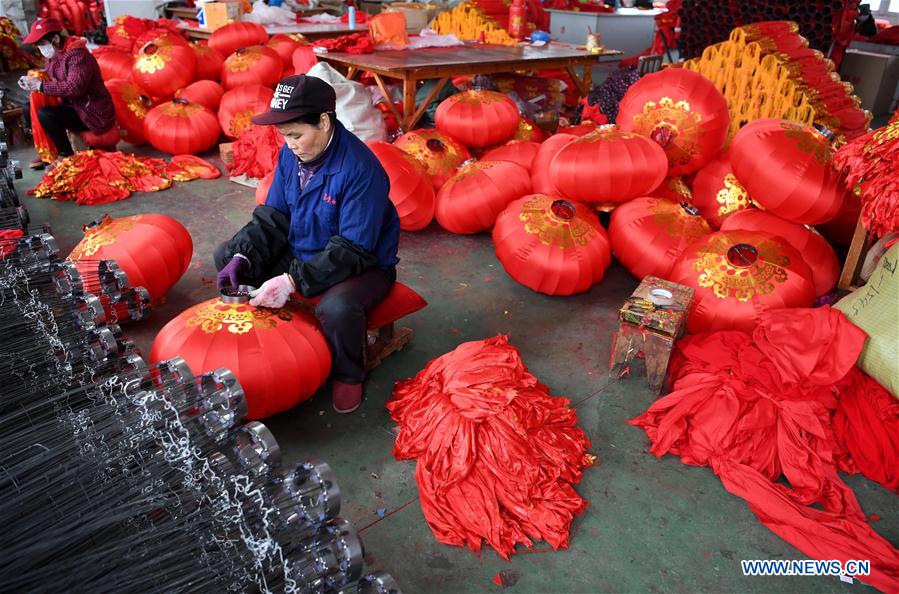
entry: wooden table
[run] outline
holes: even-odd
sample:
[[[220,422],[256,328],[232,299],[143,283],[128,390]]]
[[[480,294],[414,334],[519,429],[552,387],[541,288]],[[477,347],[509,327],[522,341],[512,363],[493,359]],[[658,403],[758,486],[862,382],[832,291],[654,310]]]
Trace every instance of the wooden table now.
[[[388,104],[403,131],[412,130],[426,109],[452,76],[488,74],[556,68],[564,68],[577,86],[581,95],[586,95],[591,88],[592,66],[604,56],[621,55],[619,51],[609,50],[601,54],[590,54],[570,46],[555,44],[538,47],[528,45],[502,46],[473,44],[463,46],[421,49],[413,51],[381,51],[370,54],[356,55],[339,52],[331,52],[318,55],[319,59],[346,70],[347,77],[352,79],[361,72],[370,73],[384,96],[389,97],[383,77],[401,80],[403,84],[403,114],[399,113],[391,100]],[[416,108],[415,99],[418,81],[437,78],[437,83],[423,103]],[[574,70],[575,66],[583,66],[584,73],[580,78]]]
[[[333,24],[300,23],[293,25],[266,25],[265,30],[269,35],[282,34],[300,34],[311,41],[355,33],[368,30],[368,24],[357,24],[354,29],[343,23]],[[189,39],[208,39],[213,32],[206,28],[186,26],[182,25],[181,28]]]

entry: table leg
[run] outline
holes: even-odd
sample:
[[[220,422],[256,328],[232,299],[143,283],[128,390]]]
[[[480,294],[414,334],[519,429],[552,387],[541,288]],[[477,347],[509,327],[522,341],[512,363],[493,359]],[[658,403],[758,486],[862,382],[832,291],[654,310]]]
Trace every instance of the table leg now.
[[[418,122],[430,104],[439,93],[448,81],[448,76],[443,78],[439,79],[422,104],[418,108],[412,118],[410,125],[413,129]]]
[[[403,79],[403,115],[402,119],[398,120],[400,127],[403,132],[409,132],[413,127],[415,121],[413,117],[415,112],[415,99],[417,88],[417,80],[408,77]]]
[[[566,66],[565,68],[567,73],[577,87],[580,96],[585,96],[590,90],[577,74],[572,66]],[[589,67],[585,65],[585,79],[592,78],[592,73],[589,72]]]
[[[398,123],[402,128],[403,117],[399,112],[381,76],[375,73],[372,74],[372,75],[378,87],[388,104],[390,111]]]
[[[860,217],[859,217],[847,256],[846,260],[844,264],[838,284],[839,289],[851,290],[854,287],[868,251],[870,247],[869,237]]]
[[[356,76],[358,73],[357,68],[354,66],[350,66],[347,70],[346,76],[348,80],[354,80]]]

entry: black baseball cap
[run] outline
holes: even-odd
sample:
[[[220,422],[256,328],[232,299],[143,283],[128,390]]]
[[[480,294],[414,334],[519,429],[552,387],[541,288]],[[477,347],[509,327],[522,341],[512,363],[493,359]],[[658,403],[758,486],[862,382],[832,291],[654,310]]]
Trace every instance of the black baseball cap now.
[[[277,85],[270,103],[270,108],[267,112],[254,116],[251,120],[253,124],[262,125],[270,125],[286,123],[308,114],[317,114],[335,111],[336,101],[336,93],[332,86],[320,78],[302,74],[284,78]]]

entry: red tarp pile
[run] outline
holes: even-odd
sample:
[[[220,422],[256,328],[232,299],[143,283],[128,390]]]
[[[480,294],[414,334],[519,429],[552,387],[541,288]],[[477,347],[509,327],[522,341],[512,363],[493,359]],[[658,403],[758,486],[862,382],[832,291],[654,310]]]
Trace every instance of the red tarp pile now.
[[[284,138],[276,126],[261,126],[251,125],[234,143],[232,147],[233,161],[226,166],[232,176],[243,175],[252,178],[261,179],[276,168],[279,150],[284,143]]]
[[[679,342],[670,370],[674,390],[630,423],[644,428],[652,442],[651,452],[657,456],[671,453],[680,456],[684,463],[712,468],[728,491],[746,500],[763,524],[810,557],[825,560],[871,560],[871,575],[861,579],[884,591],[899,591],[899,552],[872,529],[853,492],[838,476],[837,471],[860,472],[892,489],[899,487],[899,406],[888,393],[854,366],[866,336],[839,312],[826,307],[818,309],[793,309],[763,313],[753,335],[736,331],[710,333],[689,337]]]
[[[469,547],[479,553],[484,541],[507,559],[517,544],[532,546],[534,540],[545,540],[554,548],[567,547],[571,520],[588,505],[571,486],[580,481],[582,469],[593,463],[586,434],[577,426],[577,416],[568,399],[550,396],[547,388],[528,372],[516,348],[509,345],[507,335],[486,340],[469,342],[430,362],[415,378],[399,383],[387,407],[399,425],[399,434],[393,452],[396,459],[417,459],[416,477],[424,516],[440,543]]]

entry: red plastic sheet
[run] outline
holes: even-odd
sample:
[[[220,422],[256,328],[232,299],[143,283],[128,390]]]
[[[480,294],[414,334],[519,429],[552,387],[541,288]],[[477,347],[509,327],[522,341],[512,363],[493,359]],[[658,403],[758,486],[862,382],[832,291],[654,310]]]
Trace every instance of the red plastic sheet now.
[[[826,307],[818,309],[791,309],[763,313],[753,334],[734,331],[696,335],[679,342],[670,368],[674,391],[654,403],[643,415],[629,422],[645,429],[652,442],[651,452],[656,455],[676,454],[687,464],[710,466],[730,492],[746,500],[763,524],[806,554],[817,559],[871,559],[871,575],[862,580],[884,591],[899,591],[899,552],[871,528],[853,493],[837,474],[839,467],[851,469],[847,456],[875,480],[897,471],[878,469],[878,464],[896,460],[899,428],[894,415],[891,421],[869,411],[860,412],[861,401],[875,397],[853,366],[866,336],[839,312]],[[877,430],[855,424],[863,418]],[[868,453],[855,460],[856,451]]]
[[[588,506],[572,487],[580,481],[582,469],[592,464],[594,457],[586,453],[591,444],[578,426],[576,413],[565,398],[550,396],[547,388],[528,372],[516,348],[509,345],[507,335],[463,344],[453,351],[430,362],[415,378],[399,383],[387,407],[400,429],[393,452],[396,459],[417,459],[416,477],[424,516],[439,542],[456,546],[467,546],[479,553],[484,541],[507,559],[519,544],[531,547],[534,540],[545,540],[554,548],[567,547],[571,520]]]
[[[235,176],[243,174],[251,178],[261,179],[276,168],[279,152],[285,141],[276,126],[259,126],[251,125],[234,143],[232,148],[233,160],[227,167],[231,175]]]

